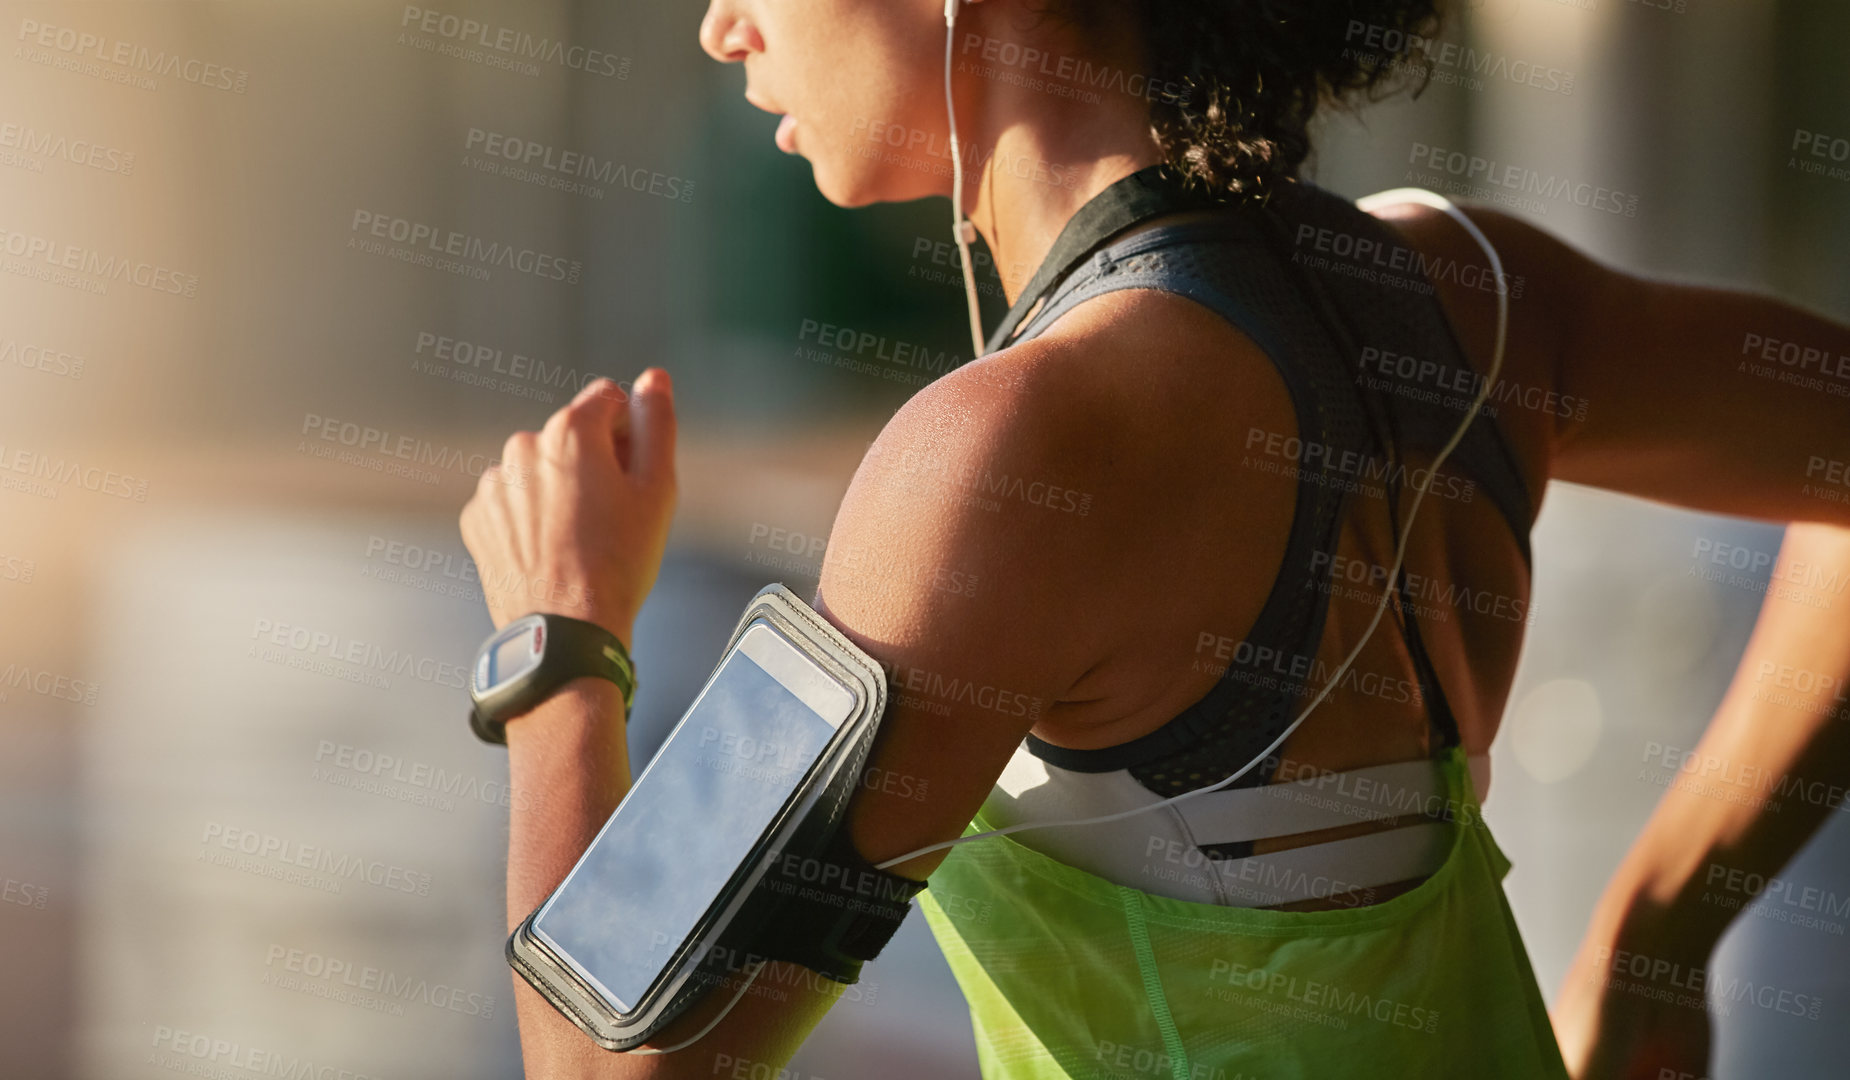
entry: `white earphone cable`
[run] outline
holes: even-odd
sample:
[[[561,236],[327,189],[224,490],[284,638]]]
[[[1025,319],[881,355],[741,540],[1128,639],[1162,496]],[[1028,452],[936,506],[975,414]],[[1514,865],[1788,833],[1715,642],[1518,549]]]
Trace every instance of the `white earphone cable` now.
[[[659,1048],[648,1048],[624,1051],[635,1056],[646,1056],[670,1053],[687,1048],[706,1036],[729,1014],[751,987],[763,967],[763,961],[755,961],[746,968],[747,976],[744,982],[727,1005],[693,1036],[675,1045]]]
[[[952,208],[953,212],[953,235],[959,251],[974,359],[984,355],[985,343],[970,245],[975,239],[975,226],[964,216],[964,174],[961,148],[958,136],[952,85],[954,32],[957,6],[961,0],[946,0],[945,93],[953,174]]]

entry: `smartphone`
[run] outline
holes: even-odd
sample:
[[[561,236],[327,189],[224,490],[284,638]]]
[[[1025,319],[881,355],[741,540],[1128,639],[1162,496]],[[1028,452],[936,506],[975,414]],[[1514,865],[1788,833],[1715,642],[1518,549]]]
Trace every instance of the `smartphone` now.
[[[804,795],[813,795],[852,719],[865,712],[863,696],[766,620],[747,624],[689,708],[565,880],[517,932],[518,944],[576,981],[580,1005],[596,1005],[605,1023],[591,1025],[567,1011],[585,1029],[645,1026],[681,992],[763,872],[762,858],[800,824]]]

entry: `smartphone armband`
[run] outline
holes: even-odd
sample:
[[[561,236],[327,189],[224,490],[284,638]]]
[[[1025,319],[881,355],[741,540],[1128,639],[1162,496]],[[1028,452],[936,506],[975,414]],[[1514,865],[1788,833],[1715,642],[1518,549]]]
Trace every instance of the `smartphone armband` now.
[[[733,973],[755,962],[778,960],[799,964],[835,982],[854,983],[864,962],[875,957],[900,926],[923,883],[878,870],[858,854],[848,836],[844,810],[859,785],[888,700],[885,673],[879,665],[782,584],[761,589],[744,612],[719,663],[723,665],[752,626],[767,623],[853,696],[851,711],[767,829],[751,856],[739,865],[696,928],[634,1008],[622,1013],[574,970],[554,956],[532,932],[539,908],[509,936],[506,952],[510,965],[554,1006],[607,1050],[626,1050],[642,1044]]]

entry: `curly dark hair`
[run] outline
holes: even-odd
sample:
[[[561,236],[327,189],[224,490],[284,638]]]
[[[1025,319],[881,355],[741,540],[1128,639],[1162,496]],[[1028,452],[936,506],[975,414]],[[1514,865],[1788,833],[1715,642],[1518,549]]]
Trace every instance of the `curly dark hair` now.
[[[1045,12],[1086,26],[1105,4],[1129,8],[1142,29],[1151,84],[1177,89],[1151,99],[1151,129],[1169,164],[1193,182],[1224,196],[1264,200],[1295,174],[1310,151],[1308,127],[1319,106],[1379,100],[1417,78],[1416,97],[1432,74],[1423,48],[1440,26],[1446,0],[1048,0]]]

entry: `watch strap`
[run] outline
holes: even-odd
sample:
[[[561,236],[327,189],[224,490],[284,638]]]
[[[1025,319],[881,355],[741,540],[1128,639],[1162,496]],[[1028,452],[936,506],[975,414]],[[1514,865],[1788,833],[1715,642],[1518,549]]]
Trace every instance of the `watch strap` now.
[[[479,703],[471,704],[470,725],[480,739],[493,744],[506,745],[505,727],[507,718],[524,712],[549,697],[568,682],[581,677],[603,677],[618,686],[627,720],[637,685],[633,664],[622,641],[608,630],[596,623],[556,614],[540,614],[546,632],[541,662],[520,694],[501,702],[494,715],[486,714]]]

